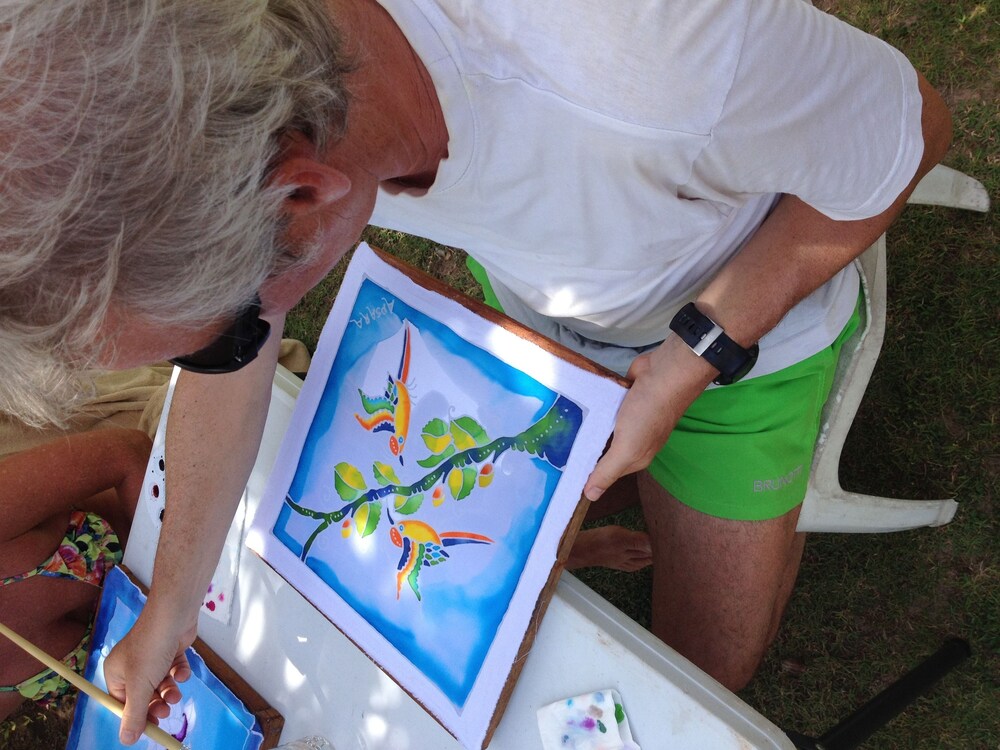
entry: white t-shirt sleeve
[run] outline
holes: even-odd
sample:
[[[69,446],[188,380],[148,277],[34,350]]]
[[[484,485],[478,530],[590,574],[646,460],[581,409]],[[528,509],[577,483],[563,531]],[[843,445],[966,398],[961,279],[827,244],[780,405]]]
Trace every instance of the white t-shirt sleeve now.
[[[707,145],[694,162],[690,183],[682,189],[687,197],[719,199],[766,193],[791,193],[834,220],[852,220],[873,217],[887,209],[911,180],[923,154],[921,122],[922,103],[916,73],[903,54],[883,42],[799,0],[758,0],[751,2],[746,33],[732,85]]]

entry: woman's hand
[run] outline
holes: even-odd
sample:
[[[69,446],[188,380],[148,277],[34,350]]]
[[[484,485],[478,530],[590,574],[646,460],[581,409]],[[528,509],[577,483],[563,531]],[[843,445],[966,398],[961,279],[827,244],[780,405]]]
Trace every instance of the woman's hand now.
[[[147,606],[129,632],[114,648],[105,660],[104,671],[109,694],[125,705],[119,738],[123,745],[132,745],[140,738],[148,720],[156,723],[170,714],[170,705],[179,702],[182,696],[177,683],[186,681],[192,675],[184,650],[193,643],[196,633],[196,625],[181,624],[166,613],[157,614]]]

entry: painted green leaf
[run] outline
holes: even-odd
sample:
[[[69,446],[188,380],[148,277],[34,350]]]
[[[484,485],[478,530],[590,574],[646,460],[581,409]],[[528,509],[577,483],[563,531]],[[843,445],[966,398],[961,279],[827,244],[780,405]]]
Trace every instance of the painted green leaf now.
[[[477,479],[478,473],[475,467],[466,467],[462,469],[463,479],[463,485],[461,493],[457,499],[460,500],[469,495],[475,487]]]
[[[484,428],[473,418],[469,416],[462,416],[453,421],[453,426],[457,426],[472,438],[476,446],[482,446],[489,442],[489,438]]]
[[[357,509],[354,515],[354,521],[358,531],[359,535],[363,535],[363,530],[367,524],[370,511],[369,504],[366,503]]]
[[[482,428],[475,420],[470,417],[461,417],[452,421],[450,425],[450,433],[455,445],[459,451],[464,451],[476,447],[480,444],[479,439],[487,437]]]
[[[365,481],[359,470],[352,465],[346,462],[340,462],[335,467],[335,488],[341,498],[348,502],[352,502],[362,495],[367,489]]]
[[[452,468],[448,474],[446,483],[452,498],[457,499],[458,495],[461,491],[462,487],[462,471],[458,468]]]
[[[428,422],[422,430],[421,436],[425,444],[430,451],[435,454],[441,454],[450,444],[452,439],[448,429],[448,425],[442,419],[436,418]]]
[[[394,469],[391,465],[376,460],[373,465],[373,474],[377,482],[383,486],[391,484],[400,485],[401,483]]]
[[[397,513],[404,515],[409,515],[415,513],[420,507],[424,498],[422,492],[408,497],[403,495],[396,495],[394,501],[394,507]]]
[[[355,514],[355,520],[358,531],[362,538],[372,534],[376,529],[381,518],[382,505],[378,500],[362,505]]]
[[[477,475],[476,469],[472,467],[467,467],[463,468],[454,468],[448,473],[447,484],[452,497],[456,500],[461,500],[468,496],[475,486]]]
[[[450,457],[456,452],[454,444],[449,444],[440,454],[433,454],[423,459],[418,459],[416,463],[425,468],[432,469]]]

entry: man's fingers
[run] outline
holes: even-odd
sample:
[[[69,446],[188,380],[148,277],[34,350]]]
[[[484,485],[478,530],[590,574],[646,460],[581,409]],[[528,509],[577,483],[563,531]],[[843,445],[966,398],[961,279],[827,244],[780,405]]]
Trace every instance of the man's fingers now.
[[[623,447],[620,440],[613,439],[606,453],[601,457],[587,481],[584,490],[584,495],[592,502],[597,501],[601,496],[613,483],[626,474],[631,473],[643,467],[636,465],[634,452]]]
[[[147,719],[153,723],[158,724],[160,719],[164,719],[168,717],[171,711],[171,708],[166,701],[161,698],[154,698],[150,703],[147,709]]]
[[[176,682],[182,683],[188,680],[191,676],[192,672],[184,651],[181,651],[175,658],[168,673],[171,678]]]
[[[622,473],[618,471],[613,460],[609,462],[607,454],[598,463],[588,479],[584,489],[584,495],[592,502],[596,502]]]
[[[179,702],[181,698],[181,691],[174,680],[168,676],[161,682],[156,691],[159,698],[165,704],[171,704]]]
[[[177,703],[181,698],[181,691],[177,683],[187,681],[192,673],[188,662],[183,652],[175,657],[166,675],[156,688],[156,692],[165,703]]]
[[[122,744],[128,746],[132,745],[139,740],[146,725],[150,705],[154,692],[151,686],[138,683],[129,683],[126,689],[125,706],[120,729],[119,738]]]

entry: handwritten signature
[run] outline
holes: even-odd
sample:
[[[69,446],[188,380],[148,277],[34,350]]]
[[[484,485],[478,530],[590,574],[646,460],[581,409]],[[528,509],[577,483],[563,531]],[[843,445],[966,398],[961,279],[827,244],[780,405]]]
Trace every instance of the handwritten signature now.
[[[359,329],[384,316],[392,314],[394,306],[396,300],[389,300],[382,296],[383,305],[373,305],[369,304],[366,308],[358,311],[358,317],[351,318],[350,322],[356,325]]]

